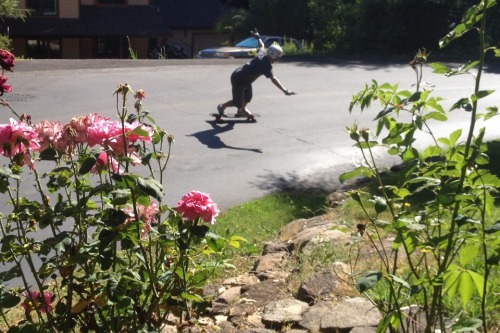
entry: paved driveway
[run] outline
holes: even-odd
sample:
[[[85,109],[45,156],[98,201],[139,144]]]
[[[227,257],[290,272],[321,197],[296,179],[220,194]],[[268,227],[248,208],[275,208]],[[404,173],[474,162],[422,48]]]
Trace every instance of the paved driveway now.
[[[361,158],[344,130],[355,122],[362,127],[374,127],[372,120],[378,109],[362,114],[357,111],[349,115],[348,108],[351,97],[373,79],[382,82],[398,83],[401,89],[412,89],[416,74],[404,63],[379,63],[308,61],[282,61],[275,64],[275,73],[287,88],[299,94],[288,98],[263,77],[254,83],[254,101],[248,106],[252,111],[262,115],[255,124],[242,123],[221,125],[213,123],[208,115],[217,105],[230,97],[229,75],[245,60],[39,60],[34,61],[18,61],[13,73],[6,73],[14,90],[8,97],[18,113],[30,113],[35,121],[43,119],[67,121],[74,116],[93,112],[112,117],[116,116],[115,99],[112,94],[117,84],[126,82],[136,89],[143,88],[146,92],[145,107],[163,128],[176,137],[173,155],[167,171],[166,202],[172,205],[185,193],[194,189],[209,193],[223,210],[273,191],[285,188],[315,188],[329,190],[338,187],[338,175],[359,165]],[[458,98],[471,93],[473,86],[472,77],[445,78],[426,71],[424,80],[436,84],[436,94],[448,99],[445,104],[452,105]],[[449,124],[436,124],[436,133],[445,134],[458,127],[467,127],[467,113],[453,112]],[[500,89],[499,74],[489,73],[484,76],[484,89]],[[483,100],[489,105],[500,105],[498,93]],[[379,154],[381,163],[390,162],[385,155]],[[491,135],[496,135],[497,124],[493,123]],[[8,121],[5,112],[2,121]],[[25,191],[32,191],[28,185]]]

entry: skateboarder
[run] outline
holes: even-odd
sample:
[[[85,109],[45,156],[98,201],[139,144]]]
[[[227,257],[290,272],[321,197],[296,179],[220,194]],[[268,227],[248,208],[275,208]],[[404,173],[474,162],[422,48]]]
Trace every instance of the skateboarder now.
[[[266,78],[270,78],[274,85],[282,91],[288,96],[296,94],[283,87],[283,86],[276,76],[273,75],[272,65],[274,61],[282,56],[283,52],[282,48],[277,44],[273,44],[266,51],[264,44],[257,32],[253,34],[258,41],[259,45],[256,57],[246,64],[236,69],[231,75],[232,95],[232,99],[224,103],[217,106],[218,113],[222,116],[226,116],[225,109],[233,106],[238,108],[236,115],[244,117],[252,114],[246,107],[252,98],[252,83],[263,74]]]

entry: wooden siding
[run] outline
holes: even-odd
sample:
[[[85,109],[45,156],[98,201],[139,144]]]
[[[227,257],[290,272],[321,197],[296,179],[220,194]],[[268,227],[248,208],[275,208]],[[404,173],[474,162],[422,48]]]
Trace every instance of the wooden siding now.
[[[59,8],[59,17],[62,18],[78,18],[79,16],[79,1],[77,0],[62,0],[64,1],[59,0],[58,2]]]
[[[76,38],[63,38],[62,41],[62,58],[65,59],[79,59],[80,57],[80,39]]]

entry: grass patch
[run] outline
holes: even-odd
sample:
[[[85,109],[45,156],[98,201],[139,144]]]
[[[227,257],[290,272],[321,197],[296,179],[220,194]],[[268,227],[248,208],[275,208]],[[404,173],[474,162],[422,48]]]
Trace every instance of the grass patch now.
[[[282,227],[294,220],[302,218],[308,218],[325,213],[325,194],[315,193],[298,193],[290,194],[280,193],[269,195],[232,208],[224,212],[218,217],[213,229],[217,234],[233,236],[231,235],[237,235],[245,238],[248,242],[244,244],[238,253],[244,255],[256,255],[261,253],[264,243],[274,238]]]

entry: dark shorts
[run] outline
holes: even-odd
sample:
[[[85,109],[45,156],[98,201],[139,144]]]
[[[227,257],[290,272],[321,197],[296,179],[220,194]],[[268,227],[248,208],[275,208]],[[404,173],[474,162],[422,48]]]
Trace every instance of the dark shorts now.
[[[232,93],[232,100],[235,106],[239,108],[241,107],[244,101],[248,103],[252,100],[253,95],[251,83],[241,82],[236,78],[238,77],[233,74],[231,77]]]

